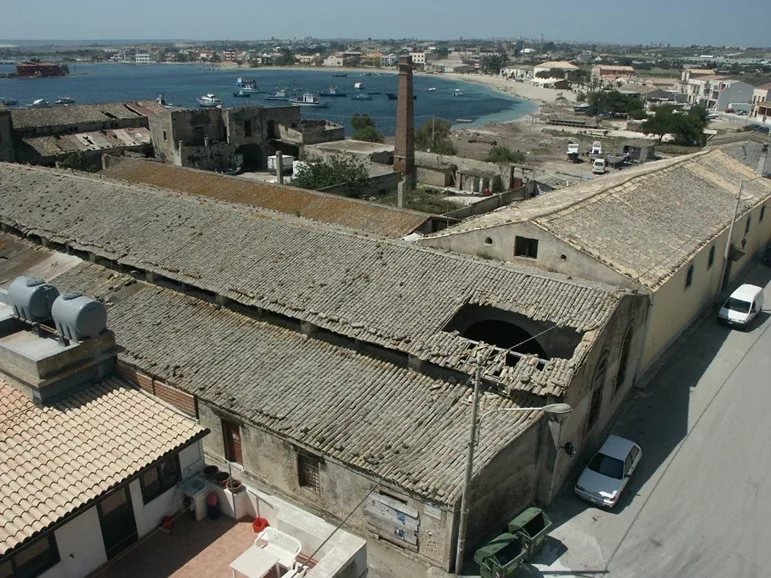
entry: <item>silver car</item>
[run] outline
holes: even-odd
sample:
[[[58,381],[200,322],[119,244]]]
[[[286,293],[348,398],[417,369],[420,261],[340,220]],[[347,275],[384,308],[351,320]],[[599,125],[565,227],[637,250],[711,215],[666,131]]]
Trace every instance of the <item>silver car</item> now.
[[[617,503],[627,483],[642,458],[642,451],[639,445],[629,440],[611,434],[583,471],[574,488],[575,493],[583,499],[605,508],[613,508]]]

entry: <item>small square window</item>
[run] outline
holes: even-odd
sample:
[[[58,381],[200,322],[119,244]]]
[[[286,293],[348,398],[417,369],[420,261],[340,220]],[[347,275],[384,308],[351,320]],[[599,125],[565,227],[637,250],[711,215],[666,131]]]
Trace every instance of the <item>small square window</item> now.
[[[538,249],[538,240],[524,237],[516,236],[515,239],[515,256],[537,259]]]
[[[298,480],[300,487],[305,487],[318,492],[320,488],[319,481],[319,460],[316,458],[299,452],[298,457]]]
[[[711,269],[714,263],[715,257],[715,247],[713,244],[710,249],[708,256],[708,258],[707,269]]]
[[[692,285],[694,273],[694,268],[693,264],[691,264],[688,269],[685,283],[685,287],[688,288]]]
[[[164,130],[162,133],[162,137],[165,142],[167,139],[167,131]]]
[[[745,226],[745,230],[744,234],[746,235],[749,233],[751,225],[751,216],[748,215],[747,220]]]
[[[52,532],[32,542],[29,546],[13,556],[13,563],[15,567],[15,572],[13,576],[27,577],[38,576],[61,560],[55,539]]]
[[[764,220],[765,210],[765,205],[761,207],[761,209],[759,219],[761,222]]]
[[[146,504],[157,498],[162,494],[176,485],[180,479],[180,468],[177,453],[165,459],[141,474],[140,479],[140,486],[142,493],[144,503]]]

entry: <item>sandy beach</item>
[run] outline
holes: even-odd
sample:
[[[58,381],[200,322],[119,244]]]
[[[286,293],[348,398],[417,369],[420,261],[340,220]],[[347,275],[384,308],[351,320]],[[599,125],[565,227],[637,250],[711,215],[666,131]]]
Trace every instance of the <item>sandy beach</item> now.
[[[511,80],[498,76],[492,76],[476,74],[464,74],[446,73],[441,75],[442,78],[448,78],[460,81],[481,84],[492,88],[502,93],[530,100],[542,104],[552,104],[556,102],[557,98],[561,96],[570,102],[574,102],[577,96],[569,90],[561,90],[545,88],[532,85],[528,83]]]

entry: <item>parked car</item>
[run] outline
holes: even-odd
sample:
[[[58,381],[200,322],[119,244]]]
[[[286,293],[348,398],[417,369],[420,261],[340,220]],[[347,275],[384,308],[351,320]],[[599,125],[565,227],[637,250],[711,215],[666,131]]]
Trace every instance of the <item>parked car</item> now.
[[[718,320],[730,326],[741,328],[746,328],[762,309],[764,299],[763,290],[761,287],[749,284],[743,284],[733,292],[723,304],[720,309],[718,315]]]
[[[641,459],[642,451],[639,445],[627,439],[611,434],[583,471],[574,488],[575,493],[581,498],[605,508],[613,508],[618,502],[623,491]]]

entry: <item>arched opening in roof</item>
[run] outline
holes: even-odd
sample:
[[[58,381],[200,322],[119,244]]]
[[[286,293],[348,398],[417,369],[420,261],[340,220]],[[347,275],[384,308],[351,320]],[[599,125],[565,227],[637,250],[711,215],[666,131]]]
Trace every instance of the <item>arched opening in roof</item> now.
[[[463,332],[462,336],[475,341],[480,341],[506,349],[513,347],[519,353],[535,355],[542,359],[550,359],[544,349],[530,333],[521,327],[506,321],[490,319],[476,322],[472,324]]]

